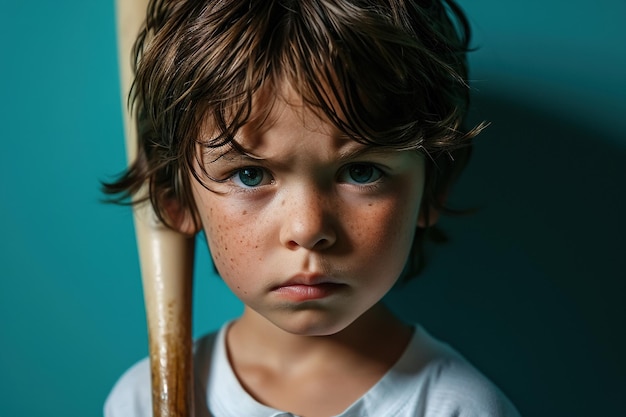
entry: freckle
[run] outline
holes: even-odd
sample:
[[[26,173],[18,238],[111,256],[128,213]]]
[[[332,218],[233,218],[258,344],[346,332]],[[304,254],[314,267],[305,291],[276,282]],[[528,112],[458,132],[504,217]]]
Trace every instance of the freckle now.
[[[286,201],[284,200],[281,201],[281,206],[284,206]]]
[[[369,203],[368,206],[370,207],[374,204],[371,203]]]
[[[246,215],[247,214],[247,210],[244,210],[242,213],[242,215]]]

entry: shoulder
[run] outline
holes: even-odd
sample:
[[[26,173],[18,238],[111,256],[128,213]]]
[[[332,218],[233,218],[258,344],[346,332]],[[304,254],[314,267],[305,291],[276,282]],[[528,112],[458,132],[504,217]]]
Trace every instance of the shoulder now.
[[[118,380],[105,401],[104,412],[104,417],[152,417],[151,374],[149,358],[144,358],[126,371]],[[213,345],[217,333],[211,333],[197,340],[194,344],[194,370],[197,388],[203,387],[209,371]]]
[[[104,417],[120,417],[124,416],[135,417],[148,417],[152,415],[151,394],[151,380],[149,359],[145,358],[134,365],[123,374],[114,386],[106,400],[104,408]]]
[[[412,350],[413,364],[420,370],[414,374],[419,387],[417,396],[424,409],[422,415],[430,417],[519,417],[519,413],[501,390],[456,351],[446,344],[439,341],[428,334],[424,329],[417,327],[415,337],[410,347]]]
[[[462,360],[451,358],[442,358],[432,362],[425,370],[428,375],[428,400],[429,416],[486,417],[518,417],[519,413],[501,390],[470,364]]]

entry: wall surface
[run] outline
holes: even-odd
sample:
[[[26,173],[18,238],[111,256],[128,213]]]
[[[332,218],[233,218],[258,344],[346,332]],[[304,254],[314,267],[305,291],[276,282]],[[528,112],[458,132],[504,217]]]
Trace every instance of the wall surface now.
[[[478,49],[471,58],[475,106],[472,120],[489,120],[493,125],[478,140],[474,160],[451,197],[453,204],[480,208],[473,216],[443,219],[442,226],[452,239],[445,247],[432,248],[431,263],[423,276],[389,297],[390,304],[408,319],[417,321],[458,348],[506,392],[526,416],[626,415],[626,374],[625,239],[626,77],[626,2],[607,0],[590,4],[581,0],[527,1],[462,0],[471,19]],[[109,388],[128,366],[147,354],[146,331],[132,222],[129,210],[100,204],[99,181],[116,175],[125,164],[115,45],[113,1],[37,0],[29,2],[3,2],[0,17],[0,89],[1,93],[0,212],[0,416],[98,416]],[[215,328],[241,311],[240,305],[212,272],[204,243],[198,244],[195,335]]]

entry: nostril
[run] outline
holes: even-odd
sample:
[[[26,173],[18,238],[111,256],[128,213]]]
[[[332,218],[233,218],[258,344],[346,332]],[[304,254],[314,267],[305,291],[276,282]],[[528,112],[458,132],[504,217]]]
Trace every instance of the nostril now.
[[[326,238],[321,238],[323,239],[319,239],[314,246],[314,248],[320,249],[324,249],[332,245],[332,241],[331,240]]]
[[[332,246],[334,240],[330,239],[323,237],[325,238],[313,239],[309,240],[308,242],[303,239],[302,241],[296,240],[289,240],[285,245],[290,249],[296,249],[300,247],[306,248],[310,250],[322,250]]]

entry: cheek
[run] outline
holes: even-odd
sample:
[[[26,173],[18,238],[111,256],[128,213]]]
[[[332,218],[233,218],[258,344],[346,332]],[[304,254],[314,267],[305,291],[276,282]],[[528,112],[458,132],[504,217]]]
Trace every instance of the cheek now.
[[[263,233],[265,222],[262,217],[251,215],[246,209],[233,205],[212,201],[204,201],[205,207],[202,222],[207,239],[207,243],[216,267],[224,281],[237,293],[241,291],[240,285],[247,277],[254,276],[258,270],[258,266],[263,258],[260,252],[262,245],[262,238],[267,233]]]
[[[371,203],[356,216],[352,217],[349,228],[353,244],[362,248],[362,256],[382,261],[389,260],[394,263],[399,263],[403,266],[412,244],[417,222],[419,204],[409,204],[391,199],[391,201],[382,201]]]
[[[408,179],[399,183],[383,198],[369,203],[358,210],[358,215],[353,217],[350,228],[353,245],[361,247],[362,262],[378,274],[400,274],[405,265],[412,246],[416,231],[423,190],[414,188],[420,178],[407,177]],[[377,262],[372,262],[373,258]]]
[[[214,205],[202,219],[207,241],[214,263],[220,274],[227,281],[250,275],[254,269],[254,265],[258,263],[260,257],[255,254],[260,246],[257,234],[258,228],[252,225],[259,225],[263,222],[256,221],[244,210],[238,210],[234,207]]]

